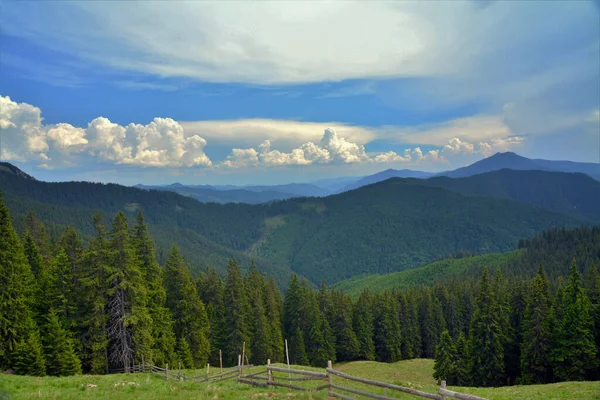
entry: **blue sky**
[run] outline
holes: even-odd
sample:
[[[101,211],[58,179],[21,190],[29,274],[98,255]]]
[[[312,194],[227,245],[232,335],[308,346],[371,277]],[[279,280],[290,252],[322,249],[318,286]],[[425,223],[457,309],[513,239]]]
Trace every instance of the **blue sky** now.
[[[499,151],[514,151],[527,157],[600,162],[600,8],[595,1],[511,2],[506,1],[424,2],[76,2],[21,2],[1,0],[0,67],[0,128],[2,132],[2,160],[11,161],[41,179],[110,181],[124,183],[277,183],[373,173],[390,167],[437,171],[463,166]]]

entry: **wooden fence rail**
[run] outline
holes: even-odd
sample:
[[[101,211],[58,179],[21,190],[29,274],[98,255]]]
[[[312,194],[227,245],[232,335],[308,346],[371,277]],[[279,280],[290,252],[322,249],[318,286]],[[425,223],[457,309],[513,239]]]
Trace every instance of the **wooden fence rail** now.
[[[254,365],[239,365],[228,371],[212,375],[206,374],[187,377],[181,370],[177,372],[169,368],[168,364],[163,368],[150,364],[141,363],[133,365],[128,368],[120,368],[108,370],[112,373],[123,372],[135,373],[146,372],[155,374],[167,380],[171,379],[178,380],[192,380],[199,383],[208,382],[218,382],[235,378],[241,383],[261,387],[267,387],[274,386],[303,391],[311,391],[316,392],[327,389],[329,396],[346,400],[354,400],[356,399],[341,392],[357,395],[379,400],[395,400],[387,395],[387,390],[401,392],[428,399],[443,400],[451,398],[463,400],[487,400],[487,399],[473,395],[451,391],[446,388],[446,381],[441,382],[439,393],[429,393],[406,387],[353,376],[334,369],[330,360],[325,373],[313,371],[294,369],[272,366],[268,359],[266,368],[243,375],[244,367],[248,369]],[[360,383],[365,385],[387,389],[383,395],[336,384],[332,381],[334,377]],[[328,383],[313,387],[306,387],[291,382],[297,382],[324,381]],[[275,373],[286,373],[288,377],[276,376]]]

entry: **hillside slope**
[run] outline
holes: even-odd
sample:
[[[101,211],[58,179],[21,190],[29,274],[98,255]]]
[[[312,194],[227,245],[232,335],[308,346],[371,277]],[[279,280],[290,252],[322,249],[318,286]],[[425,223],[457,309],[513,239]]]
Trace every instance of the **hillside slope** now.
[[[131,219],[139,209],[143,210],[160,250],[165,251],[176,242],[197,271],[208,263],[223,272],[230,257],[236,257],[247,266],[251,257],[255,258],[259,267],[283,284],[292,270],[318,284],[323,278],[331,283],[357,275],[398,271],[415,267],[461,250],[477,253],[501,252],[515,249],[519,240],[554,226],[575,226],[582,223],[581,219],[506,199],[478,197],[424,184],[419,180],[391,180],[337,195],[321,198],[300,198],[259,205],[235,204],[203,204],[191,198],[164,191],[150,191],[117,185],[80,182],[50,183],[31,180],[0,172],[0,185],[17,226],[29,210],[35,211],[44,222],[60,226],[71,224],[84,233],[92,234],[91,215],[98,210],[109,220],[118,210],[125,210]]]
[[[469,194],[488,197],[506,198],[530,204],[554,211],[568,214],[585,220],[600,221],[600,208],[598,204],[600,197],[600,182],[583,173],[570,173],[528,170],[519,171],[505,169],[462,178],[436,177],[421,181],[425,184],[446,188]]]

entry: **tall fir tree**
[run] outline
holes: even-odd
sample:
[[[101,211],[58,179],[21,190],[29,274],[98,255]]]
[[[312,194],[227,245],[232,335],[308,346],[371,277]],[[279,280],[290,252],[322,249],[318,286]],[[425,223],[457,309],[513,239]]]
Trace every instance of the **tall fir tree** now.
[[[305,341],[302,330],[303,323],[301,309],[304,298],[303,293],[303,289],[300,284],[296,275],[292,274],[285,293],[284,304],[283,326],[284,330],[284,337],[288,342],[288,349],[290,362],[300,365],[307,365],[309,362],[305,345]]]
[[[522,326],[523,330],[521,345],[521,355],[520,359],[521,373],[521,383],[532,384],[550,383],[552,379],[551,359],[552,343],[551,310],[550,296],[548,292],[548,286],[547,279],[542,265],[540,267],[537,274],[531,282],[525,308]]]
[[[581,276],[574,260],[570,269],[568,282],[562,295],[561,316],[557,321],[555,336],[555,343],[552,356],[554,373],[557,379],[563,381],[584,380],[588,372],[592,371],[596,368],[598,361],[593,334],[593,322],[591,314],[591,305],[589,299],[581,286]]]
[[[469,372],[470,355],[469,346],[468,342],[464,333],[461,331],[456,342],[456,351],[455,376],[456,380],[455,384],[461,386],[471,386],[471,380]]]
[[[434,357],[437,344],[442,332],[445,328],[445,322],[440,301],[432,292],[429,288],[425,288],[422,295],[420,314],[422,345],[422,355],[426,358],[432,358]]]
[[[401,347],[401,334],[397,314],[396,300],[389,291],[385,290],[375,297],[374,304],[374,342],[377,359],[382,362],[396,362],[402,358]]]
[[[173,328],[173,322],[170,310],[166,306],[166,291],[163,284],[164,275],[162,269],[156,259],[155,245],[150,235],[141,209],[136,216],[136,223],[133,229],[132,240],[137,257],[140,263],[140,267],[147,290],[147,307],[152,323],[152,330],[153,344],[149,356],[148,360],[152,360],[158,365],[163,365],[173,359],[175,354],[176,339]]]
[[[353,326],[359,345],[359,349],[358,358],[364,360],[375,360],[375,349],[373,339],[374,332],[373,329],[373,299],[368,289],[365,289],[359,297],[354,307],[353,322]]]
[[[205,307],[197,292],[197,287],[179,249],[173,246],[167,261],[165,283],[167,291],[167,305],[173,314],[175,334],[181,344],[182,338],[189,344],[194,366],[201,367],[205,365],[210,353],[210,343],[208,339],[210,332],[209,322]],[[176,350],[181,356],[181,349]]]
[[[282,322],[281,318],[282,310],[282,302],[281,295],[274,279],[270,278],[267,283],[266,292],[266,298],[265,302],[266,306],[266,314],[268,323],[269,335],[269,357],[272,362],[281,362],[285,359],[283,358],[284,350],[284,342],[281,328]]]
[[[33,318],[32,307],[34,300],[33,276],[21,243],[12,225],[8,209],[5,205],[0,190],[0,369],[14,368],[17,373],[23,373],[42,374],[44,361],[43,354],[38,351],[41,347],[39,331]]]
[[[78,375],[82,373],[81,362],[75,351],[75,342],[70,331],[64,327],[62,321],[54,310],[51,310],[47,317],[47,321],[44,327],[44,341],[48,370],[48,374],[58,376]]]
[[[591,313],[594,325],[594,335],[596,346],[596,351],[599,356],[600,354],[600,273],[596,264],[590,263],[586,271],[586,275],[584,281],[584,285],[586,292],[591,304]],[[592,379],[600,379],[600,362],[597,366],[595,374],[593,374]]]
[[[102,222],[102,216],[97,212],[93,218],[96,235],[90,242],[89,246],[83,257],[84,261],[80,281],[82,289],[86,295],[85,307],[83,308],[81,326],[84,332],[80,339],[83,347],[82,356],[83,369],[94,374],[106,373],[108,369],[108,346],[109,342],[106,330],[108,321],[107,306],[107,288],[106,275],[109,261],[108,256],[108,245],[104,226]]]
[[[477,386],[500,386],[504,381],[504,345],[503,329],[500,325],[502,320],[493,287],[490,281],[488,269],[484,267],[476,300],[476,308],[472,320],[469,334],[471,359],[470,368],[473,384]]]
[[[441,335],[436,348],[434,363],[434,369],[433,378],[439,381],[446,380],[447,384],[451,385],[455,385],[457,381],[457,351],[454,343],[448,331],[449,330],[444,330]]]
[[[108,357],[112,367],[129,369],[135,362],[141,361],[141,355],[148,355],[152,346],[152,321],[147,309],[147,293],[139,262],[131,241],[126,217],[124,213],[118,212],[114,219],[108,245],[108,261],[106,270],[107,294],[108,299],[107,308],[108,316],[107,331],[110,342]]]
[[[225,345],[227,332],[224,326],[225,311],[223,302],[224,296],[224,289],[222,280],[217,271],[213,267],[206,270],[205,276],[201,276],[197,281],[198,293],[205,305],[210,327],[210,331],[209,340],[211,344],[211,353],[209,357],[209,361],[211,365],[219,365],[220,361],[219,351],[223,352],[223,346]]]
[[[246,354],[250,359],[251,353],[251,331],[248,319],[251,313],[250,306],[247,296],[247,292],[238,262],[234,260],[230,260],[228,267],[223,301],[225,310],[224,327],[226,335],[223,347],[223,362],[228,365],[236,365],[238,355],[242,354],[243,343],[246,342]]]
[[[352,325],[352,303],[349,297],[342,292],[334,290],[332,292],[333,308],[334,312],[329,317],[330,325],[335,335],[336,345],[336,359],[339,361],[350,361],[358,358],[359,350],[359,343]]]

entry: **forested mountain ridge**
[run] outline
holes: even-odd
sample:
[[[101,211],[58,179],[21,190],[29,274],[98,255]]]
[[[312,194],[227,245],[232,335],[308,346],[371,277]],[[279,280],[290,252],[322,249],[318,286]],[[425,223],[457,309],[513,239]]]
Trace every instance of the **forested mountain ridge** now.
[[[520,242],[518,250],[504,253],[480,255],[463,255],[451,256],[424,266],[391,274],[358,276],[336,283],[334,287],[355,298],[366,288],[374,294],[384,290],[403,289],[439,283],[447,283],[452,280],[468,280],[481,274],[484,266],[492,270],[500,269],[505,276],[533,277],[539,265],[544,265],[546,273],[553,280],[567,275],[570,262],[574,260],[582,272],[587,265],[600,265],[600,226],[584,227],[569,229],[560,228],[551,229]]]
[[[520,170],[504,169],[461,178],[435,177],[419,181],[425,184],[441,187],[473,195],[488,197],[506,198],[530,204],[554,211],[571,215],[583,220],[600,221],[600,207],[598,203],[600,196],[600,182],[583,173],[574,173],[554,172],[535,170]]]
[[[317,284],[324,279],[331,283],[357,275],[398,271],[423,265],[448,254],[464,251],[476,253],[493,253],[515,249],[520,239],[555,226],[576,226],[582,223],[581,219],[506,199],[479,197],[425,184],[422,180],[401,179],[383,182],[340,194],[321,198],[299,198],[259,205],[235,204],[204,204],[172,192],[142,190],[118,185],[81,182],[50,183],[23,179],[15,175],[1,174],[0,187],[5,191],[5,200],[14,216],[17,228],[21,229],[25,215],[32,209],[46,224],[71,225],[86,235],[94,234],[90,215],[99,210],[106,218],[122,209],[131,218],[139,208],[144,211],[151,233],[156,237],[160,262],[164,262],[164,254],[174,241],[178,244],[196,272],[208,265],[215,265],[222,272],[228,258],[237,258],[246,266],[253,257],[261,269],[284,284],[292,270]]]

